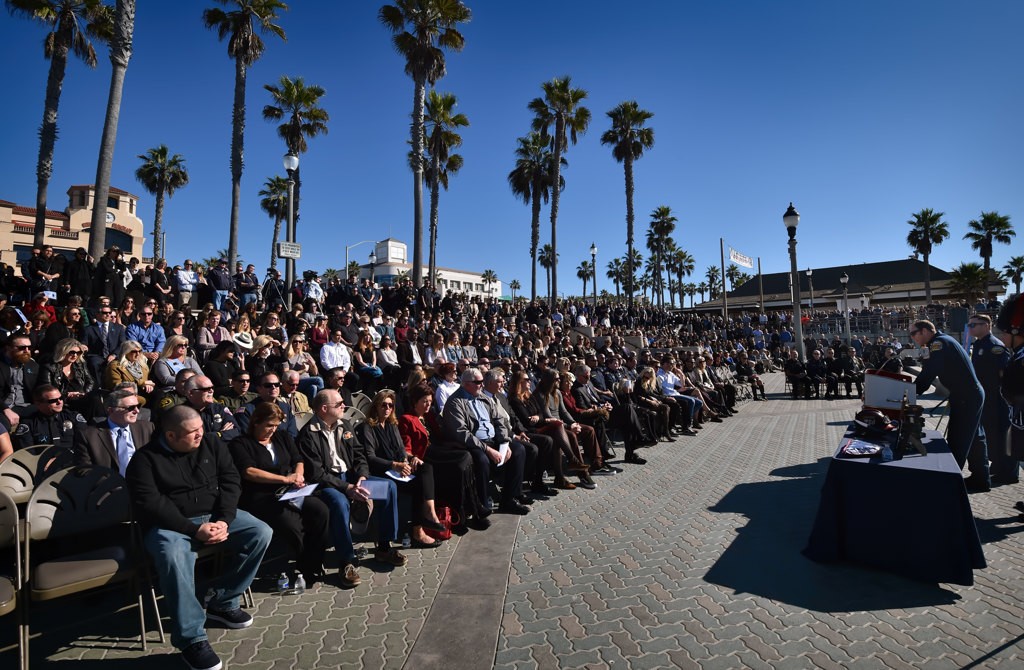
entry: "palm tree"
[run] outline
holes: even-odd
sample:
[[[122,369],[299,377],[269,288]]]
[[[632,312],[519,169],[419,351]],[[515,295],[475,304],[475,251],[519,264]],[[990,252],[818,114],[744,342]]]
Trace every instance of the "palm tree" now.
[[[683,285],[683,290],[686,295],[690,297],[690,303],[691,309],[694,305],[694,298],[697,293],[697,285],[691,282]]]
[[[495,272],[490,269],[485,269],[481,274],[481,279],[484,284],[486,289],[486,293],[490,296],[492,284],[497,282],[498,278]]]
[[[539,133],[534,131],[523,137],[517,139],[518,145],[515,151],[516,161],[514,169],[509,173],[507,179],[512,192],[526,203],[531,205],[531,301],[536,299],[536,268],[538,260],[537,256],[539,243],[541,201],[547,203],[554,183],[553,154],[550,148],[550,143]],[[560,177],[559,189],[564,189],[565,179]],[[567,159],[561,158],[562,168],[567,166]]]
[[[963,294],[966,300],[972,304],[982,296],[986,294],[989,282],[989,273],[979,263],[962,263],[951,271],[949,288],[952,292]]]
[[[106,203],[109,196],[110,178],[113,160],[123,88],[127,67],[132,54],[132,45],[136,4],[135,0],[117,0],[114,21],[114,28],[110,48],[110,57],[112,68],[108,99],[97,165],[97,172],[94,187],[94,203]],[[106,207],[97,207],[93,205],[89,237],[89,249],[94,258],[99,258],[105,249],[106,217]],[[161,257],[154,246],[154,258]]]
[[[664,305],[663,297],[664,285],[662,275],[663,259],[667,248],[667,244],[678,220],[672,213],[669,206],[659,206],[652,211],[647,238],[647,245],[653,256],[652,276],[654,283],[654,288],[657,292],[657,305]]]
[[[637,281],[637,272],[641,270],[643,266],[643,257],[639,250],[634,248],[631,256],[627,251],[627,256],[624,261],[623,274],[623,279],[622,283],[624,287],[630,281],[635,285]],[[629,268],[632,268],[632,276],[630,276]]]
[[[414,176],[414,225],[413,280],[416,287],[422,286],[423,200],[424,147],[425,129],[424,110],[427,84],[433,85],[446,74],[445,48],[461,52],[465,41],[457,26],[470,20],[472,12],[459,0],[396,0],[394,5],[383,5],[378,12],[378,19],[393,33],[392,42],[396,51],[406,59],[405,71],[414,81],[414,101],[411,126],[412,164]]]
[[[1015,293],[1019,294],[1021,291],[1022,276],[1024,276],[1024,256],[1016,256],[1010,258],[1003,268],[1004,272],[1004,276],[1006,280],[1014,283],[1015,289]]]
[[[227,256],[229,267],[233,268],[237,255],[240,199],[244,149],[246,76],[248,68],[261,57],[266,47],[255,28],[261,33],[287,39],[284,30],[275,23],[279,11],[286,11],[289,7],[280,0],[216,0],[222,5],[238,8],[227,11],[217,8],[206,9],[203,13],[203,21],[205,26],[216,31],[220,40],[228,39],[228,54],[235,62],[235,74],[233,103],[230,165],[232,182],[228,251]]]
[[[186,160],[179,154],[170,155],[167,145],[160,145],[138,156],[142,163],[135,172],[136,178],[150,194],[154,195],[156,200],[153,227],[154,242],[153,247],[153,259],[162,259],[165,251],[162,246],[162,226],[164,202],[165,197],[171,197],[177,189],[189,184],[189,176],[184,164]],[[96,231],[97,225],[93,224],[92,231]],[[105,221],[99,225],[105,227]],[[94,206],[94,210],[100,209]],[[103,251],[102,245],[99,251]]]
[[[613,156],[617,162],[623,163],[625,176],[627,245],[627,262],[634,247],[634,211],[633,202],[634,190],[633,163],[642,156],[644,150],[652,148],[654,143],[654,132],[652,128],[644,127],[647,121],[653,117],[653,113],[640,109],[636,101],[625,101],[606,113],[611,121],[611,128],[601,135],[601,143],[612,147]],[[632,306],[632,285],[631,274],[627,269],[627,278],[629,282],[626,287],[629,302]]]
[[[521,288],[521,283],[516,279],[514,279],[509,282],[509,287],[511,295],[512,302],[515,303],[515,296],[516,292]]]
[[[989,296],[988,281],[990,273],[990,265],[994,242],[1009,245],[1015,234],[1008,215],[1001,215],[996,211],[991,212],[982,212],[979,220],[972,220],[968,222],[969,232],[965,234],[963,239],[971,240],[973,249],[978,251],[984,262],[984,271],[986,279],[984,295],[987,302]]]
[[[615,286],[617,300],[621,297],[620,288],[620,284],[623,277],[624,268],[625,266],[621,258],[615,258],[607,263],[607,268],[606,277],[612,280]]]
[[[261,209],[269,215],[274,221],[270,262],[270,268],[277,269],[277,245],[280,233],[282,221],[286,219],[288,212],[288,182],[286,178],[279,176],[274,176],[267,179],[263,189],[259,191]]]
[[[440,187],[448,190],[448,176],[458,172],[463,165],[463,157],[450,151],[462,145],[462,137],[455,131],[459,128],[469,126],[468,118],[463,113],[453,113],[457,103],[456,95],[449,93],[440,93],[432,89],[428,94],[425,105],[425,124],[426,142],[424,178],[430,189],[430,231],[428,277],[432,284],[436,279],[436,249],[438,225],[438,204]]]
[[[704,295],[709,291],[709,286],[707,282],[702,281],[698,284],[696,288],[699,293],[702,302],[704,302]]]
[[[44,41],[44,58],[51,60],[47,80],[42,124],[39,130],[40,143],[36,170],[37,182],[36,211],[33,245],[38,247],[45,244],[47,198],[48,184],[52,175],[55,143],[57,138],[57,116],[68,57],[71,52],[93,69],[97,65],[97,56],[90,37],[107,44],[113,33],[113,10],[98,0],[4,0],[11,14],[19,14],[42,23],[50,30]],[[103,204],[94,202],[94,209]]]
[[[562,181],[560,169],[562,154],[567,150],[569,141],[576,145],[578,135],[585,133],[590,122],[591,112],[580,104],[588,95],[584,89],[572,88],[569,75],[541,84],[545,96],[536,98],[529,103],[529,109],[535,114],[532,123],[533,130],[539,131],[545,139],[550,135],[551,125],[555,125],[552,140],[554,155],[553,163],[554,171],[552,183],[561,185]],[[553,309],[557,293],[557,220],[560,197],[560,189],[556,188],[552,194],[551,205],[551,247],[553,251],[551,273],[551,305]]]
[[[354,276],[358,277],[361,271],[361,266],[359,262],[355,260],[353,260],[348,263],[347,270],[347,276],[350,277]]]
[[[730,265],[726,267],[725,275],[729,283],[729,290],[732,291],[739,285],[739,280],[743,273],[737,265],[731,262]]]
[[[324,282],[328,282],[336,280],[340,278],[339,270],[335,268],[326,268],[321,275]]]
[[[708,283],[709,299],[715,300],[718,297],[720,288],[721,276],[720,268],[714,264],[706,268],[705,273],[705,277]]]
[[[555,255],[552,250],[551,245],[545,243],[538,254],[538,262],[547,271],[547,285],[548,295],[551,296],[552,286],[551,278]]]
[[[671,265],[675,272],[677,277],[677,287],[680,292],[680,307],[683,307],[683,299],[684,289],[683,278],[691,276],[695,268],[695,260],[690,253],[676,246],[671,252],[670,261]]]
[[[931,290],[929,257],[934,246],[940,244],[949,237],[948,224],[942,220],[944,212],[936,212],[928,207],[912,215],[913,219],[907,222],[912,228],[907,237],[907,243],[916,253],[922,255],[925,272],[925,283],[926,303],[931,304]]]
[[[306,85],[302,77],[290,78],[282,74],[278,85],[266,84],[263,88],[270,93],[273,103],[265,106],[262,112],[264,120],[277,121],[284,120],[277,128],[278,134],[285,142],[288,152],[297,156],[308,151],[307,138],[312,138],[328,132],[329,113],[318,106],[320,99],[325,93],[325,89],[317,85]],[[294,222],[299,221],[299,211],[301,180],[300,174],[301,166],[293,171],[294,189],[293,194]]]
[[[221,258],[227,258],[227,249],[219,249],[214,255],[203,259],[198,262],[208,270],[216,266]],[[239,263],[244,263],[244,259],[240,258],[236,261]]]
[[[581,295],[585,301],[587,295],[587,283],[594,272],[590,261],[584,260],[578,265],[576,272],[576,276],[583,281],[583,290]]]

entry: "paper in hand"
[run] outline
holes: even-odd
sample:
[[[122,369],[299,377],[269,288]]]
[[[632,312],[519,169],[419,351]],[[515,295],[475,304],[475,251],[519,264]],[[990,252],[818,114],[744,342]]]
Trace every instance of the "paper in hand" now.
[[[500,457],[497,467],[500,467],[507,463],[511,455],[509,442],[503,442],[498,446],[498,450]]]
[[[411,482],[415,477],[414,473],[406,476],[393,469],[388,469],[385,474],[392,479],[402,482]]]

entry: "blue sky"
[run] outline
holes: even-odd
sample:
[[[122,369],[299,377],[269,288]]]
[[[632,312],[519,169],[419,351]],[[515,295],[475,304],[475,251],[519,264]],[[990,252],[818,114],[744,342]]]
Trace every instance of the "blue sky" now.
[[[906,220],[925,206],[945,213],[952,237],[934,252],[931,262],[945,270],[977,256],[962,238],[968,221],[991,209],[1007,215],[1021,232],[1013,247],[997,246],[993,266],[1024,250],[1021,123],[1024,3],[1008,0],[866,0],[849,2],[735,0],[731,2],[468,1],[474,19],[463,27],[466,50],[448,55],[448,73],[437,89],[454,93],[472,125],[463,131],[465,166],[440,199],[439,265],[494,272],[529,287],[529,207],[514,198],[506,185],[517,138],[529,130],[528,101],[540,94],[540,82],[566,74],[589,93],[592,126],[569,151],[559,218],[560,290],[579,294],[576,266],[598,244],[599,288],[613,290],[603,271],[607,261],[625,251],[625,203],[622,167],[598,138],[609,125],[605,112],[627,98],[654,112],[655,146],[635,165],[637,238],[641,244],[653,208],[668,204],[679,220],[674,239],[696,257],[698,273],[718,261],[719,236],[772,273],[788,269],[787,237],[780,218],[791,200],[802,214],[798,250],[800,267],[906,258]],[[376,15],[381,2],[294,2],[280,20],[289,40],[267,39],[266,55],[250,70],[240,253],[262,269],[268,262],[272,223],[259,209],[257,192],[268,177],[282,172],[283,143],[260,113],[269,96],[261,87],[285,74],[326,87],[323,104],[331,115],[329,135],[312,140],[302,162],[301,267],[342,267],[346,243],[394,236],[412,244],[412,179],[405,159],[413,86]],[[166,203],[167,257],[173,262],[226,247],[230,199],[229,155],[233,70],[224,45],[200,23],[202,10],[214,2],[139,3],[133,56],[126,81],[112,184],[140,195],[141,216],[151,226],[154,201],[133,178],[138,154],[161,143],[185,157],[192,182]],[[48,63],[42,58],[42,27],[4,13],[0,17],[0,60],[6,64],[0,199],[34,203],[37,141]],[[68,185],[93,182],[109,79],[109,62],[104,52],[97,70],[70,63],[62,97],[50,207],[63,209]],[[545,207],[541,238],[551,236]],[[369,244],[351,252],[365,262]]]

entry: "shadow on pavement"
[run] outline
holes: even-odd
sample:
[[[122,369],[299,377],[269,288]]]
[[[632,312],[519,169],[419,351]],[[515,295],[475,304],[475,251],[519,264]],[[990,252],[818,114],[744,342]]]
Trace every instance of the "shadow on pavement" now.
[[[960,598],[956,593],[940,587],[849,565],[822,565],[809,560],[801,554],[810,533],[818,505],[820,490],[830,458],[825,457],[814,463],[779,468],[769,473],[778,480],[737,485],[709,510],[713,512],[743,514],[748,520],[747,525],[739,529],[736,538],[706,574],[705,580],[734,590],[738,594],[751,594],[815,611],[828,612],[858,611],[948,604]]]
[[[982,519],[975,516],[975,521],[981,541],[984,544],[999,542],[1013,535],[1024,531],[1024,523],[1016,513],[1012,516],[989,519]]]

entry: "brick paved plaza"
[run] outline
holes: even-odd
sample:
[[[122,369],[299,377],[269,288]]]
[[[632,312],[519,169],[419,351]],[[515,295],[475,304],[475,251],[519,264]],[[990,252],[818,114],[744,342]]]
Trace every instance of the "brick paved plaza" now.
[[[564,492],[522,519],[501,516],[490,531],[454,539],[437,550],[411,550],[409,567],[392,571],[362,566],[363,585],[350,591],[322,585],[296,599],[269,594],[269,583],[257,584],[256,625],[244,631],[210,630],[213,647],[232,668],[619,668],[1024,668],[1022,528],[1011,505],[1024,494],[1017,486],[971,496],[989,567],[975,572],[976,586],[929,585],[851,566],[824,566],[800,555],[811,526],[827,461],[859,401],[782,400],[782,374],[765,376],[771,402],[744,404],[738,416],[703,430],[700,435],[642,451],[650,463],[598,481],[598,490]],[[134,611],[106,614],[122,597],[114,594],[99,600],[79,599],[34,610],[33,662],[37,666],[68,662],[68,668],[181,668],[181,660],[169,646],[153,646],[147,656],[112,636],[130,636],[136,623]],[[3,619],[1,667],[16,668],[14,616]],[[919,508],[898,511],[910,522],[928,509],[926,500]],[[865,491],[865,511],[883,506]]]

